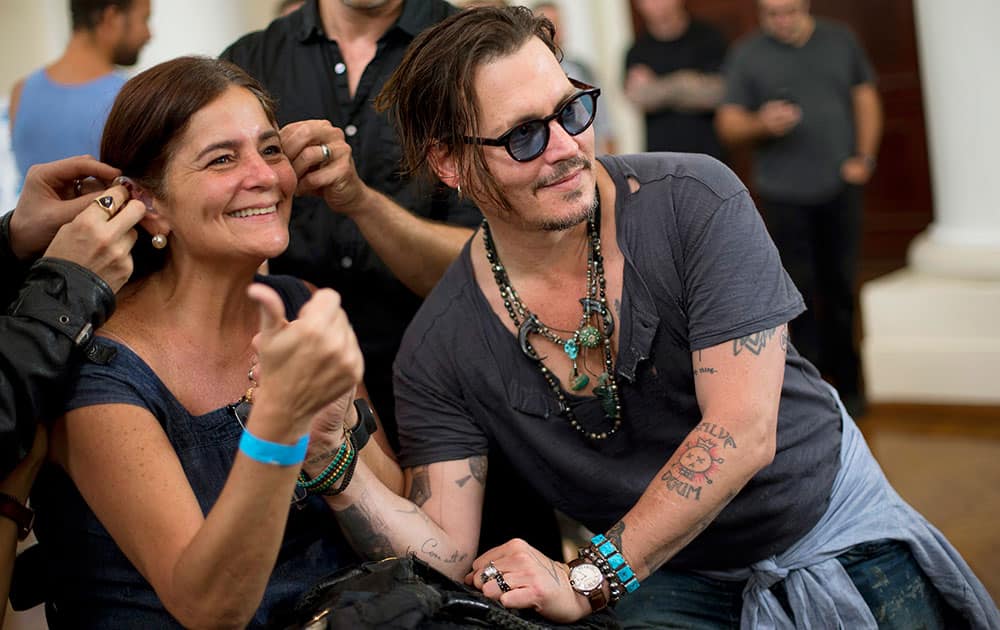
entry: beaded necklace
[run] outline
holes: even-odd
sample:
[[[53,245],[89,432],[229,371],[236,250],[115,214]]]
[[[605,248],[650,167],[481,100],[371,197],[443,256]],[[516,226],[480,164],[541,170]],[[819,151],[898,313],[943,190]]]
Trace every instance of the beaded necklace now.
[[[583,310],[579,326],[575,331],[559,331],[571,333],[568,339],[563,339],[526,307],[513,287],[496,251],[489,225],[485,217],[482,223],[483,237],[486,255],[506,309],[518,332],[518,338],[522,352],[535,362],[559,402],[559,411],[574,429],[592,440],[604,440],[616,433],[621,424],[621,404],[615,379],[611,343],[615,323],[606,299],[606,284],[600,240],[600,206],[598,193],[595,209],[588,218],[587,233],[590,245],[587,267],[587,295],[580,300]],[[579,391],[589,384],[589,377],[580,371],[577,362],[582,350],[601,347],[603,351],[604,368],[592,392],[599,398],[606,417],[611,423],[610,429],[600,432],[589,431],[580,424],[568,402],[558,379],[544,363],[544,358],[537,354],[529,339],[530,334],[537,334],[561,347],[572,363],[569,381],[572,390]],[[601,326],[594,325],[595,318]]]

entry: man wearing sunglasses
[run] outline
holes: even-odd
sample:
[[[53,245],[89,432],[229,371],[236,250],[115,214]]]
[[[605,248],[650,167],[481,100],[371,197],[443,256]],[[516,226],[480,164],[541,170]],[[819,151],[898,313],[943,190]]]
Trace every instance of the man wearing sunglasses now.
[[[412,553],[511,608],[532,608],[553,621],[575,621],[612,603],[626,626],[667,627],[791,627],[875,627],[877,620],[891,627],[947,627],[952,606],[989,624],[997,609],[957,554],[891,489],[836,395],[788,342],[787,322],[802,310],[802,300],[786,273],[745,188],[721,163],[703,156],[659,154],[595,158],[592,122],[600,91],[568,79],[559,66],[550,23],[522,7],[463,11],[417,37],[378,99],[397,124],[410,169],[432,175],[477,202],[486,220],[426,300],[404,337],[394,372],[407,499],[393,495],[360,465],[351,487],[329,501],[356,550],[373,558]],[[599,534],[566,565],[515,539],[475,556],[488,455],[501,451],[551,504]],[[933,565],[933,585],[919,566]]]

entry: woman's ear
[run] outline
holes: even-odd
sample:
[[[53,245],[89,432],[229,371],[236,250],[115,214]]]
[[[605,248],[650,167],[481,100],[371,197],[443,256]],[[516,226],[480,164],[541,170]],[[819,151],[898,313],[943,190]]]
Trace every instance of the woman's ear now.
[[[149,234],[154,235],[160,234],[167,235],[171,232],[169,221],[162,215],[150,209],[153,203],[147,204],[147,211],[143,219],[139,220],[139,225],[145,229]]]
[[[439,143],[435,143],[431,148],[428,154],[428,159],[432,169],[440,180],[446,185],[452,188],[460,188],[461,181],[458,175],[455,161],[451,152],[443,145]]]

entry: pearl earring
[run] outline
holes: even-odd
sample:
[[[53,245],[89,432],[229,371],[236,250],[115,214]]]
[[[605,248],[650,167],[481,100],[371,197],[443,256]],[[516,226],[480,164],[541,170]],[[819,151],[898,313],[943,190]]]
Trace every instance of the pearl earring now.
[[[151,241],[152,245],[155,249],[164,249],[167,245],[167,240],[166,235],[162,234],[157,234],[152,237]]]

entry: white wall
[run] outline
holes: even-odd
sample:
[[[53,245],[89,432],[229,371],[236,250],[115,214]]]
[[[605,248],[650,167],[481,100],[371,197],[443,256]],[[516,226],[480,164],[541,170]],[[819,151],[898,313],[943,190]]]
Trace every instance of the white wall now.
[[[136,72],[168,59],[185,54],[203,54],[215,56],[242,34],[264,27],[270,21],[278,0],[151,0],[153,38],[141,55],[139,64],[129,72]],[[34,69],[54,60],[62,51],[70,33],[68,0],[0,0],[0,94],[8,95],[14,83]]]

